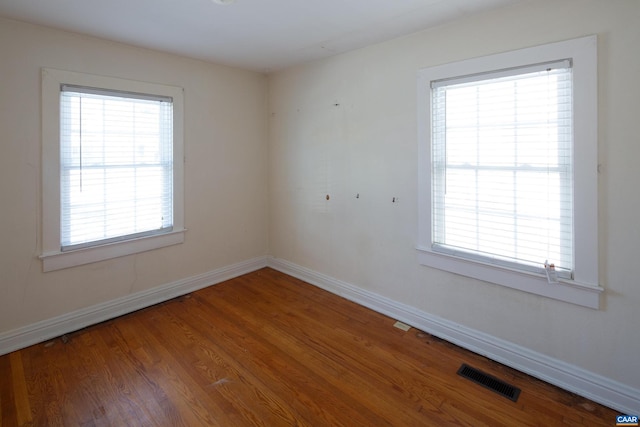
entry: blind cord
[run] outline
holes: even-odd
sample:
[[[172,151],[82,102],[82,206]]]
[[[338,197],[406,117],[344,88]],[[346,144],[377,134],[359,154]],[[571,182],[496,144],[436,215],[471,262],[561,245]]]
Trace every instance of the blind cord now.
[[[80,123],[79,128],[79,162],[80,174],[79,178],[80,192],[84,191],[83,190],[83,163],[82,140],[82,127],[83,123],[82,118],[82,95],[79,98],[79,119]]]

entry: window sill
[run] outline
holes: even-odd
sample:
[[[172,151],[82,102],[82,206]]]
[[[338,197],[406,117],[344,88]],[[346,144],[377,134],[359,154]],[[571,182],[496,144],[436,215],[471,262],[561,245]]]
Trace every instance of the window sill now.
[[[43,272],[53,271],[96,262],[115,258],[151,250],[172,245],[179,244],[184,242],[184,234],[186,230],[182,229],[163,234],[150,236],[81,249],[66,252],[56,251],[45,252],[39,257],[43,262]]]
[[[434,252],[426,248],[418,247],[418,257],[420,264],[450,272],[534,294],[591,308],[598,309],[600,304],[600,295],[604,290],[601,286],[580,283],[575,281],[561,279],[559,283],[549,284],[546,277],[532,273],[523,272],[480,262]]]

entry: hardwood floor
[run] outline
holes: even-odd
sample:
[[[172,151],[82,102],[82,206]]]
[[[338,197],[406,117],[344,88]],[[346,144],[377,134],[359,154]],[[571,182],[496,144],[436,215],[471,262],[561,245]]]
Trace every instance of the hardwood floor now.
[[[614,426],[616,412],[464,350],[413,328],[406,332],[393,327],[393,320],[291,277],[267,268],[63,337],[0,357],[0,425],[5,426],[322,426],[438,426],[455,425],[478,426]],[[455,374],[463,362],[515,385],[523,390],[515,403]]]

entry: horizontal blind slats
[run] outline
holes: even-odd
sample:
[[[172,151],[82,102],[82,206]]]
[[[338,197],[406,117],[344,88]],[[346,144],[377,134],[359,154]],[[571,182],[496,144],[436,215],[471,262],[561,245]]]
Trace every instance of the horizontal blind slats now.
[[[165,97],[134,96],[130,94],[93,91],[75,91],[68,88],[61,92],[61,248],[65,250],[116,240],[124,236],[133,236],[171,229],[173,221],[173,195],[172,106]]]
[[[439,82],[432,91],[432,168],[433,244],[435,248],[503,262],[509,265],[541,266],[547,258],[560,269],[571,271],[573,267],[572,99],[571,90],[571,71],[568,67],[534,72],[525,69],[520,75],[483,75],[481,81],[467,78]]]

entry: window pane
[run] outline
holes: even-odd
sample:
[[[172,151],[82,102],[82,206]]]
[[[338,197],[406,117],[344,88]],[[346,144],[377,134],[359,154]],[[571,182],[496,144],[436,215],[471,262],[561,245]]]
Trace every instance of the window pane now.
[[[432,147],[433,195],[433,242],[435,246],[511,263],[540,266],[547,260],[556,264],[557,268],[570,272],[573,268],[572,205],[571,70],[566,68],[495,78],[483,76],[482,80],[444,83],[433,90],[433,143]]]
[[[160,230],[170,230],[173,223],[172,166],[172,104],[166,101],[133,98],[66,90],[61,94],[61,246],[64,248]]]

